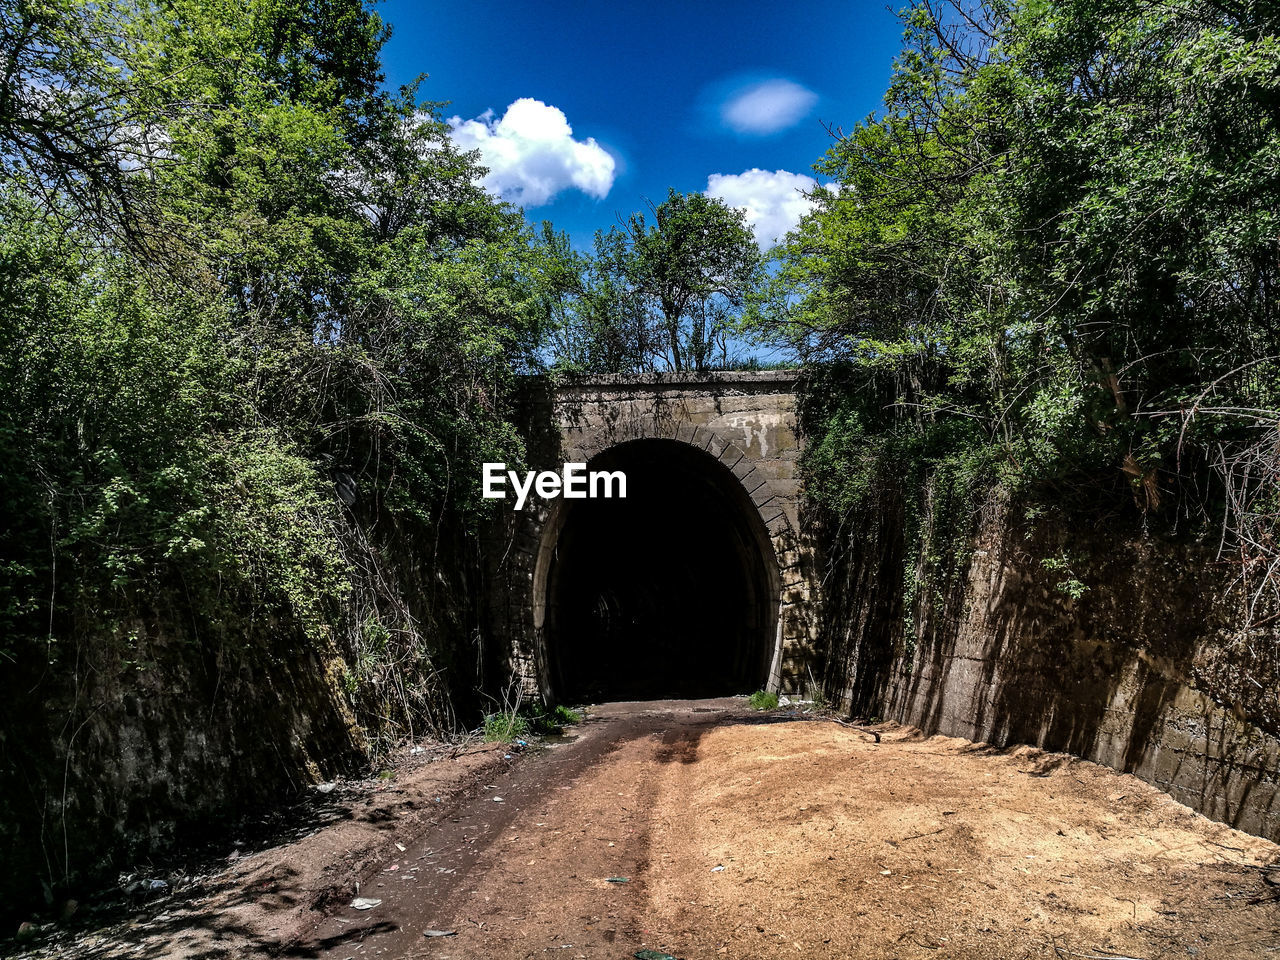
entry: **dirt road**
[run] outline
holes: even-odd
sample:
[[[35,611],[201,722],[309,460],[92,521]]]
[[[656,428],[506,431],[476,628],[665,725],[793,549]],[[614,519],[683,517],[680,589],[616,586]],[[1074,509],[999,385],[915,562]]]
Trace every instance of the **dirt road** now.
[[[359,895],[382,901],[367,912],[342,907],[286,950],[286,955],[328,958],[627,958],[646,948],[682,958],[1116,958],[1280,956],[1280,872],[1262,869],[1280,859],[1277,846],[1206,820],[1137,779],[1066,757],[1021,748],[1004,751],[884,727],[883,742],[827,720],[752,713],[741,700],[611,705],[593,709],[573,739],[495,774],[477,796],[365,880]],[[427,938],[427,929],[454,935]]]

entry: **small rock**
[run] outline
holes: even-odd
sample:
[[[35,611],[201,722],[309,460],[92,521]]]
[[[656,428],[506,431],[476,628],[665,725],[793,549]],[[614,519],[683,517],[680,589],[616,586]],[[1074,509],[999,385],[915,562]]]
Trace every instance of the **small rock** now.
[[[456,931],[432,930],[425,930],[422,936],[429,938],[452,937],[457,935]]]
[[[325,782],[316,784],[314,788],[318,793],[325,794],[331,793],[337,786],[336,782]]]
[[[350,906],[355,909],[362,910],[369,910],[381,904],[382,899],[372,898],[357,897],[351,902]]]

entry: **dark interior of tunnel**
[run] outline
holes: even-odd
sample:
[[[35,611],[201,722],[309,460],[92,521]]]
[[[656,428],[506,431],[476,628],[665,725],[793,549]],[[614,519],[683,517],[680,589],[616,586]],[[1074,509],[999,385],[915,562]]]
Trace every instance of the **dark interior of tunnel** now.
[[[715,458],[691,446],[668,440],[641,440],[617,446],[591,460],[589,470],[622,470],[628,479],[626,499],[561,500],[563,522],[551,547],[546,584],[546,642],[556,696],[570,702],[715,696],[748,692],[764,686],[771,651],[777,594],[773,581],[774,555],[757,512],[735,476]]]

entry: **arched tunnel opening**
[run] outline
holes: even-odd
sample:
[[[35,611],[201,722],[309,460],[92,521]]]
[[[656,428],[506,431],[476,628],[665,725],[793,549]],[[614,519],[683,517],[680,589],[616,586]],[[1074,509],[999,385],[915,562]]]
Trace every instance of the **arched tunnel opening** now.
[[[572,702],[719,696],[756,690],[765,685],[774,636],[779,595],[777,565],[769,536],[754,504],[732,472],[707,452],[673,440],[643,439],[616,446],[594,457],[587,469],[625,472],[627,498],[561,500],[544,549],[544,634],[552,692],[559,699]]]

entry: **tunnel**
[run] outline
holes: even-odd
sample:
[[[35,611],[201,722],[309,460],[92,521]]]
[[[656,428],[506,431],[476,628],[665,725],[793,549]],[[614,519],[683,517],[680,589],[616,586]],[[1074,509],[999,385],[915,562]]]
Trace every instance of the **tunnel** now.
[[[753,691],[765,685],[775,633],[779,589],[776,558],[760,514],[736,477],[722,462],[702,450],[673,440],[641,439],[613,447],[589,461],[588,470],[622,471],[627,477],[626,498],[561,500],[547,529],[542,576],[544,641],[551,689],[556,699],[573,702],[719,696]]]

